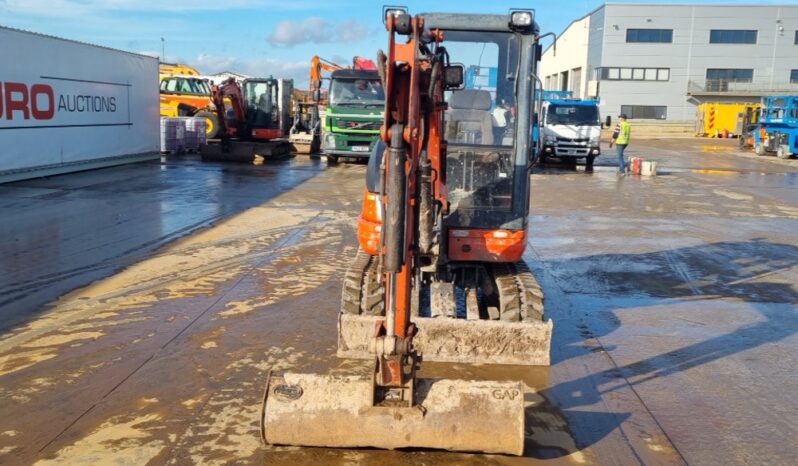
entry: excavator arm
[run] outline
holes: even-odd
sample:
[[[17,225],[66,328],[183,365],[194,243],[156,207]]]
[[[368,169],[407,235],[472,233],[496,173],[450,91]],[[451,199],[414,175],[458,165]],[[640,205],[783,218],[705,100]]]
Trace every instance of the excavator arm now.
[[[240,85],[231,77],[220,84],[212,86],[212,99],[217,117],[219,122],[220,129],[219,133],[223,141],[233,136],[240,131],[240,126],[246,122],[246,109],[243,94]],[[238,127],[232,128],[228,119],[225,103],[225,98],[229,99],[231,107],[233,110]]]

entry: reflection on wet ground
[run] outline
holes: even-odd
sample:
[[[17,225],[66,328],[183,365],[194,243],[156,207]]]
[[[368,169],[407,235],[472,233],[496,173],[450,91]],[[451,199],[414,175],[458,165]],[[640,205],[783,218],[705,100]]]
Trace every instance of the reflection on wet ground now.
[[[0,227],[16,242],[2,244],[0,347],[0,464],[106,464],[121,459],[134,464],[440,464],[519,465],[545,461],[566,464],[790,464],[798,452],[798,393],[794,376],[798,345],[798,196],[793,168],[720,150],[704,152],[702,141],[640,142],[634,149],[658,159],[669,175],[656,178],[618,177],[609,170],[587,174],[550,167],[533,174],[531,237],[526,256],[545,289],[547,315],[555,321],[551,368],[537,368],[423,364],[423,377],[520,379],[526,384],[526,449],[524,458],[430,451],[345,450],[262,446],[257,431],[262,387],[268,370],[334,373],[368,373],[368,362],[335,359],[335,328],[341,276],[355,252],[355,220],[359,207],[364,166],[343,164],[328,168],[324,162],[305,158],[263,166],[204,164],[190,160],[116,168],[1,187],[3,215],[20,221]],[[26,237],[24,233],[35,226],[47,232]]]

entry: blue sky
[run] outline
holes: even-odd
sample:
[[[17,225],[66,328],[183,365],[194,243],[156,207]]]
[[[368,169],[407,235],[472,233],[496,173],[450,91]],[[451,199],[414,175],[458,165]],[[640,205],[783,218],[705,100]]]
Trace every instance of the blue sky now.
[[[386,35],[380,20],[383,2],[362,0],[34,0],[0,0],[0,24],[137,52],[161,55],[161,37],[165,38],[166,61],[179,61],[196,66],[204,73],[232,70],[258,76],[293,77],[300,87],[306,85],[310,58],[315,54],[344,63],[350,62],[353,55],[375,56],[378,48],[386,46]],[[493,0],[456,0],[416,1],[391,2],[406,5],[413,12],[429,11],[433,2],[436,6],[433,10],[482,13],[503,13],[512,7],[519,8],[527,5],[536,9],[537,20],[544,32],[553,31],[559,33],[572,20],[605,2],[594,0],[543,0],[536,2]],[[750,0],[704,1],[700,3],[794,3],[798,0],[773,2]]]

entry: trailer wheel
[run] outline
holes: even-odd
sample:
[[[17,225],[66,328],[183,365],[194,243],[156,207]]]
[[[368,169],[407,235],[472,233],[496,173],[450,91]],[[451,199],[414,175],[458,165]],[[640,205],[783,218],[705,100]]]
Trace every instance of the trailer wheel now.
[[[755,154],[759,156],[761,156],[765,154],[765,148],[763,144],[761,143],[756,143],[754,149]]]
[[[339,159],[338,156],[332,155],[328,155],[326,157],[329,165],[330,164],[337,164]]]
[[[778,158],[783,159],[789,159],[792,155],[791,150],[790,152],[789,146],[785,145],[780,145],[777,150],[777,154]]]
[[[219,128],[219,121],[217,115],[210,112],[204,111],[196,114],[195,117],[204,118],[206,122],[206,139],[213,139],[218,136]]]

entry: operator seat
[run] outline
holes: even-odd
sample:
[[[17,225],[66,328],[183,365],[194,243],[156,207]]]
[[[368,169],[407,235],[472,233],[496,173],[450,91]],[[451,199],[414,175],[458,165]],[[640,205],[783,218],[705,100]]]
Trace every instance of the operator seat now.
[[[461,144],[493,145],[494,141],[492,117],[490,111],[492,100],[490,93],[484,90],[464,89],[453,92],[448,102],[449,106],[446,117],[446,138],[450,143]]]

